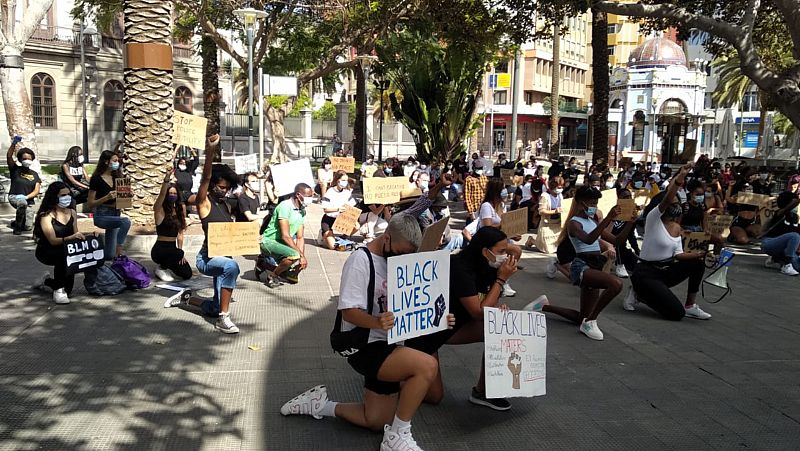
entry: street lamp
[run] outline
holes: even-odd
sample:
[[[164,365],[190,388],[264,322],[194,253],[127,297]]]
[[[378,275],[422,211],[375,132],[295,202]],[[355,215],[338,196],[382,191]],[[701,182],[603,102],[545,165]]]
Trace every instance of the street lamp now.
[[[97,34],[96,30],[90,27],[86,28],[83,20],[81,20],[79,34],[81,63],[82,91],[82,138],[83,156],[85,161],[88,162],[88,132],[87,109],[87,99],[88,95],[87,88],[87,83],[89,76],[87,72],[85,53],[85,36],[91,37]]]
[[[625,102],[621,100],[619,103],[620,113],[620,122],[618,128],[618,133],[617,144],[615,147],[615,162],[619,168],[619,159],[620,155],[624,155],[625,133],[624,127],[625,123],[626,116],[625,111]],[[620,151],[620,147],[622,147],[622,151]]]
[[[367,154],[367,116],[366,112],[367,106],[367,81],[369,78],[369,67],[378,61],[378,57],[374,55],[369,55],[363,54],[356,57],[360,64],[363,70],[364,80],[364,95],[361,99],[357,99],[357,102],[364,104],[358,106],[360,110],[365,112],[363,120],[363,128],[362,128],[360,140],[362,144],[362,149],[358,149],[361,158],[364,159]]]
[[[266,17],[266,12],[249,7],[233,11],[236,16],[244,21],[248,44],[248,154],[254,154],[253,129],[253,87],[254,83],[253,78],[253,29],[257,21]]]
[[[383,161],[382,151],[383,147],[382,137],[384,120],[384,100],[383,102],[384,91],[388,89],[390,84],[389,80],[384,80],[382,72],[380,79],[373,82],[374,86],[379,89],[380,95],[380,106],[379,129],[378,161]]]

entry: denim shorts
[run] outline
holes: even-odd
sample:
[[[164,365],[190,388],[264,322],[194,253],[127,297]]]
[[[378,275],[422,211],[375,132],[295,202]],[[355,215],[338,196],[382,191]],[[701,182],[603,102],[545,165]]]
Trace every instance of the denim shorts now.
[[[689,225],[687,226],[683,226],[683,230],[690,232],[703,232],[703,228],[702,225]]]
[[[591,269],[587,262],[577,256],[572,262],[570,268],[570,279],[573,285],[580,286],[584,272],[588,269]]]

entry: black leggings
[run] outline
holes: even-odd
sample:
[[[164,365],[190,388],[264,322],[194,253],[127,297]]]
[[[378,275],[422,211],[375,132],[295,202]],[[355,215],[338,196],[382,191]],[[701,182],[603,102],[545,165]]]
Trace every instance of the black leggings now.
[[[667,319],[676,321],[682,319],[685,314],[685,306],[670,289],[688,278],[688,294],[698,293],[705,270],[704,260],[696,259],[675,262],[663,265],[640,261],[637,265],[631,278],[632,285],[637,295],[638,300],[644,303]]]
[[[151,251],[151,258],[153,262],[157,264],[163,269],[171,270],[175,275],[184,280],[188,280],[192,275],[192,269],[188,262],[180,262],[184,257],[184,251],[176,246],[175,242],[157,241]]]
[[[616,264],[618,265],[622,264],[628,272],[634,271],[638,261],[637,255],[625,244],[616,246]]]
[[[66,256],[64,246],[53,246],[43,242],[47,238],[43,238],[41,242],[36,246],[35,256],[38,261],[46,265],[54,267],[53,273],[53,277],[45,279],[45,284],[54,291],[63,288],[68,296],[72,293],[74,282],[74,275],[67,275]]]

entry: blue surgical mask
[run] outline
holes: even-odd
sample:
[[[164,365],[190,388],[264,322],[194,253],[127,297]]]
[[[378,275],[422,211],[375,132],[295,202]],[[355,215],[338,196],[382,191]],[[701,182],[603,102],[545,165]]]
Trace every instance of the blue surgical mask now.
[[[585,211],[585,212],[589,218],[593,218],[596,214],[597,212],[597,207],[587,207]]]
[[[505,189],[503,189],[500,194],[501,198],[505,200],[508,196],[508,191]]]
[[[643,182],[641,181],[638,181],[634,182],[634,187],[637,189],[641,189],[643,185]]]
[[[118,170],[120,166],[119,162],[112,162],[110,166],[110,167],[112,171],[116,171]]]
[[[387,168],[389,167],[385,168],[384,169],[384,173],[387,174],[392,174],[392,168]]]
[[[59,196],[58,199],[58,205],[62,208],[67,208],[71,206],[73,198],[69,195],[65,195],[63,196]]]
[[[701,195],[695,195],[694,198],[695,202],[699,204],[700,204],[704,203],[705,197],[705,195],[703,194]]]

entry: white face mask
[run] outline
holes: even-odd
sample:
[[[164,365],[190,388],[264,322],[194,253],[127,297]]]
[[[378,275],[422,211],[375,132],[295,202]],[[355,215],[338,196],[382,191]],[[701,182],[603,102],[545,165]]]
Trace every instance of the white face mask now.
[[[83,155],[79,155],[77,159],[77,160],[79,164],[83,164],[85,160],[84,156]]]
[[[187,170],[187,166],[185,165],[178,165],[178,169],[181,171],[185,171]]]
[[[481,176],[484,174],[484,170],[482,169],[476,169],[475,172],[476,175]]]
[[[62,208],[68,208],[72,203],[72,197],[69,195],[65,195],[63,196],[59,196],[58,199],[59,200],[58,205]]]
[[[25,168],[29,168],[32,166],[33,162],[32,160],[22,160],[21,162],[21,166]]]
[[[562,194],[563,192],[563,188],[557,188],[555,191],[556,194]]]
[[[609,189],[614,187],[614,182],[612,181],[608,181],[610,182],[606,182],[606,188],[608,188]]]
[[[326,170],[330,170],[332,166],[330,164],[326,164],[325,166],[324,164],[324,169]]]
[[[302,203],[304,206],[308,206],[312,204],[314,199],[313,197],[307,197],[303,196],[303,200]]]
[[[347,188],[349,185],[349,181],[345,179],[343,179],[338,182],[338,186],[343,189]]]
[[[501,267],[503,263],[507,261],[508,257],[509,256],[504,254],[502,255],[495,255],[492,251],[488,251],[494,256],[495,260],[494,262],[489,262],[489,266],[496,269]]]
[[[260,188],[260,183],[256,182],[251,182],[247,184],[252,191],[257,193],[260,192],[261,186]]]
[[[450,212],[449,207],[442,209],[441,212],[442,217],[450,217],[451,213]]]

